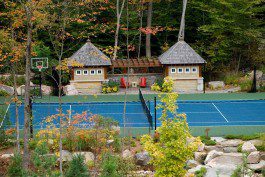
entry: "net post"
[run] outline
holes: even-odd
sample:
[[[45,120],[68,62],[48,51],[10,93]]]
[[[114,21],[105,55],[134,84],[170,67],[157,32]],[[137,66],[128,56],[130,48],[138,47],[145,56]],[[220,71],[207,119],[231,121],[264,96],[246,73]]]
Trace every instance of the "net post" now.
[[[157,118],[156,105],[157,105],[156,101],[157,101],[156,97],[154,97],[154,115],[155,123],[154,121],[155,125],[154,129],[156,130],[157,128]]]

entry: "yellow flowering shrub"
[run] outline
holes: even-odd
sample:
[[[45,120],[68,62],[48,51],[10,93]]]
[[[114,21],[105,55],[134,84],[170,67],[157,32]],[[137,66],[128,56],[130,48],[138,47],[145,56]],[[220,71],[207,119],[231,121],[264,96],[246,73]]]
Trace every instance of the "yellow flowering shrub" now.
[[[172,92],[173,88],[173,85],[174,83],[172,78],[168,76],[169,77],[165,77],[164,80],[163,84],[162,85],[162,92],[168,92],[168,93]]]
[[[169,177],[174,177],[178,176],[180,177],[185,176],[186,172],[185,168],[186,161],[192,158],[194,153],[197,149],[199,144],[201,143],[199,138],[193,138],[189,131],[189,128],[187,123],[185,114],[178,114],[176,111],[177,107],[176,102],[178,95],[174,93],[170,93],[161,99],[162,104],[157,107],[162,108],[162,115],[160,118],[161,122],[161,126],[157,130],[155,139],[149,135],[142,136],[141,141],[143,143],[144,149],[148,152],[152,160],[149,162],[154,165],[156,171],[155,176],[162,177],[166,176]],[[168,115],[169,111],[172,117]],[[192,138],[192,142],[188,141]]]
[[[38,131],[37,135],[36,133],[37,143],[37,147],[39,147],[45,143],[45,145],[47,145],[50,151],[56,151],[59,147],[59,129],[55,128],[51,129],[45,129]]]
[[[161,89],[159,85],[155,82],[151,87],[151,90],[154,91],[161,91]]]

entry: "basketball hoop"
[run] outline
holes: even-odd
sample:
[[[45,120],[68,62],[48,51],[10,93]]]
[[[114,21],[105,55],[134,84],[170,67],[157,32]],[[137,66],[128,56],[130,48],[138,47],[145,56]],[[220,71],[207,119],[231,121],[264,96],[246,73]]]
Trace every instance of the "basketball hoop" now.
[[[42,65],[37,65],[39,66],[36,66],[39,71],[40,73],[43,67]]]

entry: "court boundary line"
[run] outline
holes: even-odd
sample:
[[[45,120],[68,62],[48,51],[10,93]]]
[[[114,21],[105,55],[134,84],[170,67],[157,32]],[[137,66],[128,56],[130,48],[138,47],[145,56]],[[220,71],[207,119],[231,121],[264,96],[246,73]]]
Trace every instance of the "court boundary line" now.
[[[3,119],[0,125],[0,129],[2,127],[3,123],[6,118],[7,113],[9,109],[11,103],[10,103],[7,108],[4,115]]]
[[[213,102],[212,104],[221,115],[226,121],[227,122],[229,122],[227,119],[217,107]]]

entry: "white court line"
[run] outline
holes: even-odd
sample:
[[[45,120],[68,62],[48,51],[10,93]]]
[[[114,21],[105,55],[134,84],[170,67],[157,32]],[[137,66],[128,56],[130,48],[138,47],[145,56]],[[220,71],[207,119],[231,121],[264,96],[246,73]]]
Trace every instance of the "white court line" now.
[[[219,109],[217,107],[213,102],[212,104],[221,115],[226,121],[227,122],[229,122]]]
[[[9,109],[10,105],[10,103],[7,108],[2,121],[0,125],[0,129],[1,128],[6,117],[6,115]]]

